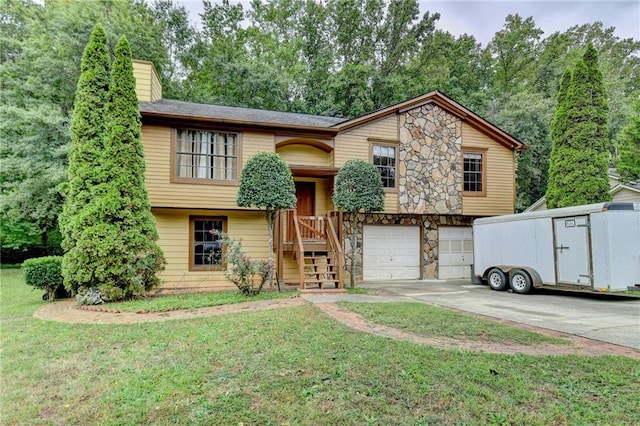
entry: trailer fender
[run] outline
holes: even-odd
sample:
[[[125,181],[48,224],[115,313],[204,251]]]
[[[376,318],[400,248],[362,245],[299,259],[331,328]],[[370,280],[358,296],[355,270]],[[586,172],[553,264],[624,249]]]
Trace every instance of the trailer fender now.
[[[526,271],[530,276],[532,280],[532,284],[534,288],[540,288],[543,286],[543,282],[540,276],[535,269],[527,266],[509,265],[497,265],[494,267],[501,269],[510,279],[511,271],[517,269]],[[485,279],[486,277],[486,271],[485,273]]]
[[[511,270],[521,270],[527,272],[531,278],[532,282],[532,286],[535,288],[541,288],[543,285],[542,279],[535,269],[527,266],[507,266],[508,270],[504,270],[508,275],[510,281],[511,277]]]

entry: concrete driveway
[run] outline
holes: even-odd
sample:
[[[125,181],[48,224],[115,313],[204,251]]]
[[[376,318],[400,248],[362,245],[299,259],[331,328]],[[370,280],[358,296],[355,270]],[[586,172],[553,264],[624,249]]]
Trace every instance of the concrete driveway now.
[[[426,280],[422,281],[402,281],[366,282],[359,286],[375,289],[383,289],[395,294],[421,301],[496,318],[508,320],[620,345],[640,350],[640,299],[621,298],[602,295],[590,295],[549,291],[537,291],[531,294],[519,295],[514,293],[493,291],[488,286],[472,284],[468,281],[456,280]]]

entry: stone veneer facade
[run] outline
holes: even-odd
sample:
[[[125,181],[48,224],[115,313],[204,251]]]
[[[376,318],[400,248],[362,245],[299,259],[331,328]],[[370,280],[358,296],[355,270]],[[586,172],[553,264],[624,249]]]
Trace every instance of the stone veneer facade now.
[[[438,278],[438,232],[439,226],[471,226],[475,217],[465,216],[431,215],[367,213],[369,214],[358,214],[357,241],[356,257],[357,261],[357,277],[362,280],[363,274],[362,268],[363,262],[363,225],[371,224],[394,225],[421,225],[423,239],[422,244],[423,254],[422,252],[423,278],[428,279]],[[350,215],[345,213],[343,219],[343,232],[345,267],[346,273],[350,272],[351,259],[352,255],[350,241],[351,230]]]
[[[399,212],[414,214],[462,214],[462,160],[461,156],[462,126],[461,120],[433,103],[429,103],[400,114],[399,125]]]

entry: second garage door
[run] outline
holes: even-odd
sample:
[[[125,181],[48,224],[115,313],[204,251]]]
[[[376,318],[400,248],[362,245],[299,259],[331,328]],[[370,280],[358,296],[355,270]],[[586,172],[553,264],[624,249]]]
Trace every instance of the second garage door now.
[[[418,279],[420,275],[420,255],[422,251],[420,240],[420,226],[364,225],[363,232],[363,274],[364,280],[409,279]]]
[[[438,263],[439,279],[464,278],[470,278],[470,266],[473,262],[473,252],[472,227],[439,227],[439,241],[438,245],[439,249]]]

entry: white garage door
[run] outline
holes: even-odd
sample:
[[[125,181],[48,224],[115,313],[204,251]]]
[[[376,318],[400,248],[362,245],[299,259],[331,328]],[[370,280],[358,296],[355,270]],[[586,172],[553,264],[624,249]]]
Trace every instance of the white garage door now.
[[[420,226],[364,225],[363,232],[363,272],[364,280],[409,279],[418,279],[420,275],[420,255],[422,251],[420,240]]]
[[[473,252],[472,227],[439,227],[439,258],[439,279],[460,278],[471,278],[470,266],[473,262]]]

